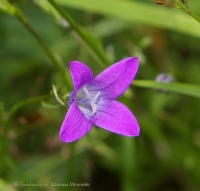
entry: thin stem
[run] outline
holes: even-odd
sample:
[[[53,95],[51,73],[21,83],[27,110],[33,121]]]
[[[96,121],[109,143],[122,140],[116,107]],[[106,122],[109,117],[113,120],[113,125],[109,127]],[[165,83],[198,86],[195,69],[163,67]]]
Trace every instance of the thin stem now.
[[[195,14],[191,12],[188,8],[189,7],[187,7],[183,4],[177,1],[178,0],[173,0],[174,3],[183,10],[187,13],[191,15],[194,19],[200,23],[200,17],[199,17]]]
[[[11,119],[16,112],[22,107],[29,104],[42,101],[42,100],[47,99],[51,97],[50,93],[49,95],[46,95],[32,98],[19,102],[12,107],[9,112],[7,116],[7,117],[2,114],[2,124],[4,128],[3,131],[3,135],[1,141],[0,150],[2,158],[2,159],[5,163],[9,167],[22,179],[20,180],[26,180],[25,176],[21,173],[17,166],[14,162],[11,157],[8,153],[10,152],[8,151],[9,145],[8,135],[9,131],[9,127]]]
[[[102,50],[99,46],[98,41],[95,40],[97,39],[91,39],[95,37],[91,36],[88,36],[86,32],[86,31],[77,24],[76,23],[65,10],[61,7],[53,0],[48,0],[55,9],[67,20],[70,25],[74,30],[76,33],[87,46],[91,52],[93,56],[97,59],[98,63],[103,67],[105,67],[105,63],[107,65],[109,65],[109,62],[107,58]],[[96,41],[95,43],[93,42]]]
[[[66,87],[70,87],[69,83],[66,76],[65,69],[62,63],[58,58],[51,50],[43,40],[31,26],[28,22],[27,20],[18,7],[16,7],[16,15],[18,19],[23,25],[32,35],[37,41],[41,46],[46,53],[49,58],[56,69],[59,73],[61,78],[62,78],[63,82],[64,83]]]
[[[8,151],[8,137],[9,127],[11,119],[16,112],[17,111],[22,107],[24,107],[26,105],[41,101],[51,97],[52,96],[48,94],[48,95],[41,96],[32,98],[19,102],[13,106],[10,110],[8,114],[8,117],[5,119],[3,119],[3,128],[4,126],[3,138],[2,143],[3,147],[2,149],[4,153],[7,153]]]
[[[135,140],[132,138],[122,137],[121,140],[122,140],[121,145],[122,146],[121,149],[122,149],[121,152],[123,157],[121,157],[121,167],[122,185],[122,191],[136,191],[136,188],[134,180],[136,178],[134,177],[136,173],[136,163],[135,146]]]
[[[16,112],[18,110],[22,107],[24,107],[24,106],[29,104],[36,103],[49,98],[53,96],[49,94],[41,96],[40,96],[27,99],[28,100],[24,100],[15,104],[10,110],[9,113],[9,119],[13,118],[12,117]]]
[[[78,181],[77,178],[77,169],[76,166],[77,168],[76,160],[77,162],[76,156],[76,152],[75,154],[76,150],[75,145],[77,143],[72,143],[69,145],[70,151],[70,156],[66,162],[66,178],[65,178],[67,182],[74,182]],[[77,191],[80,190],[76,187],[71,187],[71,191]]]

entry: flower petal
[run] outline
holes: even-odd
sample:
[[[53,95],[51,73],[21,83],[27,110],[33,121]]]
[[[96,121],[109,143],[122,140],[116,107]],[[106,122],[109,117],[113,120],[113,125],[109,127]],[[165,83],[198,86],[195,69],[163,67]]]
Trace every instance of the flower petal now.
[[[130,85],[132,82],[137,72],[139,65],[138,58],[134,57],[129,57],[114,64],[105,70],[96,77],[92,82],[90,87],[88,87],[90,91],[101,91],[103,96],[107,99],[114,99],[118,97],[123,94]]]
[[[119,102],[114,100],[112,100],[105,102],[104,105],[98,105],[98,107],[99,107],[97,112],[90,120],[91,122],[97,126],[101,127],[112,132],[123,135],[128,136],[138,136],[140,131],[139,125],[135,117],[129,109],[123,104]]]
[[[77,105],[76,101],[74,101],[68,111],[63,122],[60,132],[60,140],[63,142],[72,142],[80,138],[90,131],[90,130],[92,127],[92,123],[87,120],[79,109]]]
[[[93,77],[93,73],[91,69],[86,65],[78,61],[73,61],[71,62],[70,63],[70,70],[73,82],[75,93],[80,87],[81,89],[82,85],[91,81],[92,81]]]

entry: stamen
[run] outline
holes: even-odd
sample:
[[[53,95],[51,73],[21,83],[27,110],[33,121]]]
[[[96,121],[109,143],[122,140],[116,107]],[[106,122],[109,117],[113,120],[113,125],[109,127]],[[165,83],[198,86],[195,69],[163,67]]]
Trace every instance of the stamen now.
[[[92,108],[92,116],[96,113],[97,109],[97,107],[95,103],[91,101],[90,104]]]
[[[96,96],[91,99],[95,100],[100,96],[101,92],[99,90],[96,95],[94,95]]]
[[[83,87],[83,89],[90,100],[92,99],[90,94],[86,87]]]
[[[81,105],[83,106],[79,105],[80,110],[85,114],[88,115],[87,109],[88,109],[91,111],[90,117],[91,116],[93,116],[97,111],[97,106],[96,104],[97,100],[99,97],[101,93],[99,90],[96,95],[93,98],[90,93],[86,87],[83,87],[83,91],[84,91],[87,97],[85,97],[85,94],[80,100],[79,98],[79,103],[83,103],[83,99],[86,105],[86,102],[89,106],[90,105],[91,108],[89,108],[91,109],[87,108],[87,106],[83,107],[85,106]]]

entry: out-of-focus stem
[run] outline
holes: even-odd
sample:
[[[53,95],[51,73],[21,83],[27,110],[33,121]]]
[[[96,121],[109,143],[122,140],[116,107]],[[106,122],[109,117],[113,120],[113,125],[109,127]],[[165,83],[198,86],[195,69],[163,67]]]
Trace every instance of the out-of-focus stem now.
[[[3,119],[3,125],[4,129],[3,130],[2,145],[3,145],[1,149],[3,153],[7,154],[8,152],[9,143],[8,138],[9,127],[12,116],[14,115],[16,111],[20,109],[20,108],[24,106],[32,103],[39,102],[52,96],[50,95],[46,95],[42,96],[36,97],[21,101],[22,102],[19,102],[12,107],[9,112],[7,117],[5,118],[7,119]]]
[[[106,56],[104,54],[102,50],[98,48],[98,44],[94,45],[94,42],[89,38],[88,37],[84,29],[79,26],[68,13],[53,0],[48,0],[51,4],[62,16],[62,17],[66,19],[70,25],[74,30],[77,33],[75,33],[89,49],[91,53],[102,67],[105,68],[105,65],[109,65],[110,63]]]
[[[191,15],[194,19],[200,23],[200,17],[199,17],[195,14],[191,12],[188,8],[189,7],[187,7],[183,4],[180,2],[176,0],[173,0],[174,3],[183,10],[187,13]]]
[[[69,83],[66,76],[65,69],[62,63],[58,58],[51,50],[43,40],[38,34],[31,26],[28,22],[27,20],[18,7],[16,7],[16,14],[15,14],[18,19],[23,25],[30,33],[36,40],[41,46],[46,53],[49,58],[50,59],[52,63],[55,67],[63,81],[66,87],[70,87]]]
[[[136,188],[134,180],[134,175],[136,172],[136,163],[135,146],[135,142],[134,138],[132,138],[122,137],[122,146],[121,155],[124,157],[121,157],[121,171],[122,187],[122,191],[136,191]]]

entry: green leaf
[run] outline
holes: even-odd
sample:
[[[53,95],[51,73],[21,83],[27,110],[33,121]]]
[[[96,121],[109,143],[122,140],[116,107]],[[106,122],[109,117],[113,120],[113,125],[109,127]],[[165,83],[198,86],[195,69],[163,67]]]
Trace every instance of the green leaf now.
[[[200,98],[200,86],[198,85],[187,84],[181,83],[159,83],[154,81],[146,80],[135,80],[133,83],[133,85],[146,88],[159,89],[170,91],[183,94],[190,96],[192,96]]]
[[[179,32],[194,36],[200,38],[200,27],[199,23],[187,14],[176,8],[167,9],[163,6],[159,6],[155,4],[151,4],[143,3],[132,1],[127,1],[105,0],[78,0],[74,1],[70,0],[57,0],[57,2],[65,6],[68,6],[73,8],[82,9],[92,12],[101,14],[106,15],[117,17],[134,23],[143,24],[160,28],[168,29]]]

